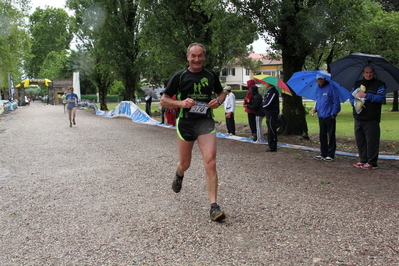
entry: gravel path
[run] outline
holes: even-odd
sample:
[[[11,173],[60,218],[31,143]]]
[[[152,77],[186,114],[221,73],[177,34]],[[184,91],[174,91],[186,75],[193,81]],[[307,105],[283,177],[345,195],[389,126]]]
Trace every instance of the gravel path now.
[[[55,106],[33,103],[28,107],[22,108],[0,117],[0,265],[399,265],[399,163],[395,161],[381,161],[379,170],[362,170],[351,167],[356,158],[339,157],[332,163],[314,161],[312,152],[281,147],[277,153],[267,154],[263,151],[265,146],[218,138],[219,203],[229,217],[222,223],[208,221],[209,207],[200,152],[195,145],[191,168],[186,172],[182,190],[178,195],[172,192],[171,183],[177,160],[175,131],[171,129],[135,123],[125,118],[107,118],[96,116],[91,111],[77,111],[77,126],[71,128],[61,106]]]

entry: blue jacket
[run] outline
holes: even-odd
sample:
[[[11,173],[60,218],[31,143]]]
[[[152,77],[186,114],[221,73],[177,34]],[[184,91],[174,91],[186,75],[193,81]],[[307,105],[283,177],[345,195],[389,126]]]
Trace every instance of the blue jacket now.
[[[318,86],[316,93],[316,103],[315,108],[318,114],[318,117],[322,118],[326,118],[332,116],[337,116],[341,109],[340,101],[338,92],[337,91],[334,86],[329,83],[327,83],[322,87]]]

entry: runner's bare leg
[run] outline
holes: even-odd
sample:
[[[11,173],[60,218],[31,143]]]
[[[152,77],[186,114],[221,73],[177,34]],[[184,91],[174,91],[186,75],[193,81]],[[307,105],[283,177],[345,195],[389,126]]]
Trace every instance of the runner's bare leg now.
[[[211,134],[202,135],[198,137],[197,141],[202,154],[203,160],[204,165],[206,173],[206,183],[208,191],[209,200],[211,204],[217,202],[218,178],[216,168],[216,133],[209,133]]]

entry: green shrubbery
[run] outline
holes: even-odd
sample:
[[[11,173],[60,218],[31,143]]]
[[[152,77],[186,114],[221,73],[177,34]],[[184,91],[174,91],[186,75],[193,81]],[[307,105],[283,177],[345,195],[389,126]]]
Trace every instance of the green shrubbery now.
[[[118,102],[122,101],[122,98],[124,97],[117,95],[107,95],[107,102]],[[81,99],[84,100],[88,100],[92,102],[97,102],[97,96],[95,95],[81,95]]]
[[[123,100],[123,96],[117,95],[108,95],[107,98],[107,102],[111,103],[114,102],[119,102]],[[247,92],[247,90],[234,90],[232,91],[236,97],[236,99],[244,99]],[[92,102],[96,102],[97,100],[97,96],[95,95],[81,95],[81,99],[84,100],[88,100]],[[138,96],[142,99],[143,99],[145,95],[144,92],[140,91],[138,91]]]
[[[232,93],[235,95],[236,99],[244,99],[247,93],[247,90],[232,90]]]

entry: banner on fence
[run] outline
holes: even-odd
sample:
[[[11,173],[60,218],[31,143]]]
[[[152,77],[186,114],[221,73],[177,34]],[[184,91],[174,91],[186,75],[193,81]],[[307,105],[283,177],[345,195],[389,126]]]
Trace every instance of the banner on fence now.
[[[137,122],[151,124],[155,125],[156,124],[160,124],[158,121],[148,116],[146,112],[140,109],[137,105],[130,101],[122,101],[121,103],[112,110],[108,111],[104,111],[98,110],[96,111],[96,115],[98,115],[111,118],[121,116],[130,118],[135,122]]]

